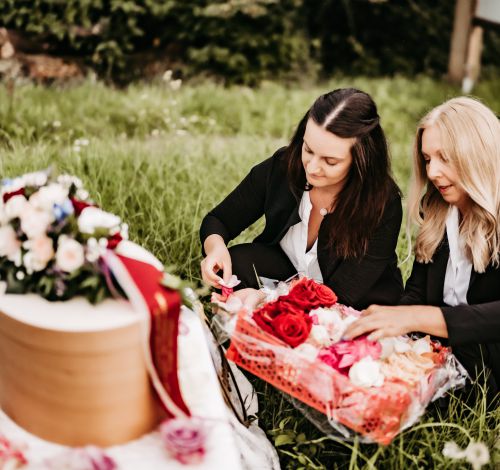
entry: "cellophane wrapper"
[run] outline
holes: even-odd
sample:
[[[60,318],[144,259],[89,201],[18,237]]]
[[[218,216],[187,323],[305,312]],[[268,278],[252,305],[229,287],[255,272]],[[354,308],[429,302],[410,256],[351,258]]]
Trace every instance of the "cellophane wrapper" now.
[[[450,389],[463,387],[468,374],[448,348],[432,340],[434,367],[416,381],[409,382],[395,378],[385,379],[382,386],[362,387],[354,385],[347,376],[319,360],[304,355],[276,337],[261,329],[252,318],[252,313],[241,309],[234,317],[216,315],[216,321],[224,339],[230,338],[230,345],[226,354],[228,359],[282,391],[299,410],[324,433],[349,440],[357,436],[361,442],[388,445],[398,433],[414,424],[424,412],[430,402],[442,396]],[[354,312],[352,308],[336,304],[336,310]]]

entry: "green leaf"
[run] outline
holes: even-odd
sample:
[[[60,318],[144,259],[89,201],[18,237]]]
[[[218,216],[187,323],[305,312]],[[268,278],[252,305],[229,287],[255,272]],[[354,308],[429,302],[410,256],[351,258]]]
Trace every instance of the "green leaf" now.
[[[292,444],[294,443],[294,440],[290,435],[286,434],[279,434],[275,439],[274,443],[276,447]]]

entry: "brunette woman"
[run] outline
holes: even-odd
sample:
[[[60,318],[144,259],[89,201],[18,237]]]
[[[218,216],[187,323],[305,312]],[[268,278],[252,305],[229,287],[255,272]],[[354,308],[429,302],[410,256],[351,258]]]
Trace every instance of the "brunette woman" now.
[[[244,282],[238,287],[249,288],[239,292],[242,296],[251,295],[258,286],[256,275],[277,280],[285,280],[297,273],[324,283],[333,289],[341,302],[361,309],[373,303],[393,304],[398,301],[403,289],[395,251],[402,217],[400,192],[391,176],[387,144],[375,103],[369,95],[361,91],[350,88],[335,90],[319,97],[301,120],[288,146],[280,149],[271,157],[254,167],[238,186],[217,206],[205,216],[200,231],[204,255],[201,267],[203,279],[212,286],[218,287],[222,277],[227,281],[233,272]],[[252,242],[227,248],[228,243],[263,215],[267,221],[263,232]]]

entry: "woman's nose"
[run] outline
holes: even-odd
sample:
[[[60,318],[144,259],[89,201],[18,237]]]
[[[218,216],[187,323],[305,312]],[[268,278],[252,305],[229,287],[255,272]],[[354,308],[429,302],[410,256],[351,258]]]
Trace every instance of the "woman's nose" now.
[[[307,164],[307,172],[311,174],[315,174],[319,172],[320,170],[319,159],[313,156],[309,161]]]
[[[434,160],[430,160],[428,164],[427,165],[427,175],[430,180],[434,179],[438,177],[442,174],[441,170],[441,166],[439,162],[439,161]]]

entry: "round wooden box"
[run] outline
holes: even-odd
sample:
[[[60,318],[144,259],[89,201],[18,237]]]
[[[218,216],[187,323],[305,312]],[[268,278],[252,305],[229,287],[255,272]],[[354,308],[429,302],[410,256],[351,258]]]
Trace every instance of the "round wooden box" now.
[[[67,302],[49,302],[35,295],[1,295],[0,300],[0,405],[6,414],[24,429],[46,440],[72,446],[96,445],[104,447],[119,444],[137,438],[153,429],[160,419],[160,411],[150,385],[143,355],[142,328],[137,316],[128,302],[109,299],[94,307],[81,297]]]

